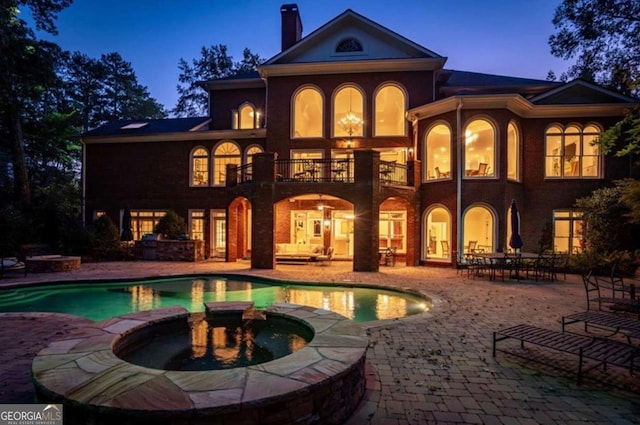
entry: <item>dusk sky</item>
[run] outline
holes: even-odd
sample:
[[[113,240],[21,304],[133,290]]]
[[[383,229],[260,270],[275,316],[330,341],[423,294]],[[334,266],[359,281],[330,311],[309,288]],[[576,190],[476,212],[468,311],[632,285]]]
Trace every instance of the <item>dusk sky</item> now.
[[[188,61],[199,56],[201,47],[217,44],[227,45],[229,55],[238,62],[246,46],[266,60],[280,52],[280,5],[288,3],[298,3],[305,36],[346,10],[350,9],[447,58],[445,68],[531,78],[546,79],[549,69],[559,75],[571,64],[552,57],[547,39],[555,31],[551,22],[555,8],[562,0],[397,0],[393,1],[369,0],[330,1],[314,0],[283,1],[265,0],[74,0],[73,4],[59,15],[57,23],[59,35],[50,38],[66,50],[79,51],[97,59],[103,53],[116,52],[133,65],[140,84],[147,86],[152,96],[168,109],[174,108],[177,100],[178,62],[181,57]]]

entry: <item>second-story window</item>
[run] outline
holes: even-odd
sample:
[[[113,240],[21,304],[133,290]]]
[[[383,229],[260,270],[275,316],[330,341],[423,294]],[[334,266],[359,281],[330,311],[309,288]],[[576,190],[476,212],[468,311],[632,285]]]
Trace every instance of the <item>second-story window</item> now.
[[[208,151],[202,147],[197,147],[192,151],[191,158],[191,186],[209,186],[209,158]]]
[[[509,180],[520,181],[520,145],[519,134],[514,123],[509,123],[507,130],[507,177]]]
[[[375,111],[375,123],[374,132],[375,136],[405,136],[406,121],[405,116],[406,103],[405,94],[398,86],[391,84],[387,84],[378,90],[375,96],[375,101],[374,105]]]
[[[213,166],[213,171],[214,175],[213,182],[214,185],[224,185],[226,182],[226,164],[234,164],[239,166],[241,163],[241,157],[239,148],[234,142],[228,141],[223,141],[217,145],[214,151],[213,158],[214,163]]]
[[[255,107],[249,103],[243,103],[238,110],[233,111],[233,129],[251,129],[260,128],[261,122],[261,115],[259,111],[257,111]]]
[[[334,99],[334,114],[333,131],[334,137],[360,137],[364,135],[364,97],[361,91],[354,86],[346,86],[339,89],[336,93]]]
[[[552,125],[545,131],[545,141],[546,145],[545,174],[546,178],[595,178],[601,176],[601,158],[598,145],[592,144],[600,137],[600,129],[594,125],[588,125],[582,130],[576,125],[569,125],[563,130],[560,125]]]
[[[463,136],[464,146],[464,150],[465,174],[466,178],[478,178],[495,176],[495,131],[493,125],[485,119],[476,119],[469,123],[465,129]]]
[[[323,98],[319,90],[313,87],[305,87],[297,92],[294,96],[293,101],[293,131],[292,138],[319,137],[323,137]]]
[[[430,129],[426,137],[425,149],[423,150],[425,171],[423,180],[428,180],[451,179],[451,132],[448,126],[443,124],[439,124]]]

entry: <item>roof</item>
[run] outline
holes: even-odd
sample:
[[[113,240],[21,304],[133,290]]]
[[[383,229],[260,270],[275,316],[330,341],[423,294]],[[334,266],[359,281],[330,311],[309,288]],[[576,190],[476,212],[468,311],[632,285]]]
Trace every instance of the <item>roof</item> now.
[[[199,130],[211,121],[209,117],[197,117],[195,118],[182,118],[139,120],[120,120],[108,123],[84,133],[79,137],[105,136],[128,135],[143,135],[164,133],[186,132]]]
[[[562,83],[550,81],[491,74],[463,71],[445,69],[437,76],[441,95],[445,97],[457,95],[472,94],[511,93],[517,93],[526,97],[530,97],[547,91],[556,87]]]

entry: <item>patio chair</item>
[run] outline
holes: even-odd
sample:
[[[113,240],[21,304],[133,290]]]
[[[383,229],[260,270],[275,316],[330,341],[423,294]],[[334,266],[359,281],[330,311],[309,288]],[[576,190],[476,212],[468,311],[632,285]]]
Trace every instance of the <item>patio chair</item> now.
[[[449,245],[448,241],[444,240],[441,241],[442,252],[442,258],[448,258],[449,256],[450,251],[449,250]]]

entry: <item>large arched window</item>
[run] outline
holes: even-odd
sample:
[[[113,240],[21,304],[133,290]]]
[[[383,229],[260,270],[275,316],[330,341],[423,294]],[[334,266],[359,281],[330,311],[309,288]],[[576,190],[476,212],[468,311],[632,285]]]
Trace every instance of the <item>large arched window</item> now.
[[[264,152],[262,147],[257,145],[253,145],[249,147],[248,147],[245,152],[245,163],[247,164],[251,164],[253,159],[253,155],[256,154]]]
[[[240,150],[234,142],[228,141],[224,141],[219,143],[214,150],[213,159],[213,173],[214,177],[213,182],[214,185],[224,185],[226,182],[226,164],[234,164],[239,166],[241,163],[241,159]]]
[[[464,132],[465,156],[465,176],[468,178],[478,178],[495,176],[495,148],[496,144],[494,127],[491,123],[483,119],[476,119],[467,125]]]
[[[337,91],[334,98],[334,108],[333,133],[335,137],[359,137],[364,135],[364,97],[360,90],[354,86],[345,86]]]
[[[496,248],[494,244],[494,222],[495,224],[494,214],[486,206],[472,206],[464,213],[463,228],[463,247],[473,246],[477,249],[481,249],[485,252],[493,252]]]
[[[429,180],[446,179],[451,178],[451,132],[448,126],[443,124],[438,124],[430,129],[426,137],[424,153],[424,179]]]
[[[560,125],[552,125],[545,131],[545,150],[546,154],[545,165],[545,176],[549,178],[592,178],[601,176],[601,157],[598,146],[591,144],[600,136],[601,130],[596,125],[588,125],[582,130],[576,125],[570,125],[563,129]]]
[[[202,147],[197,147],[192,150],[191,155],[190,186],[200,187],[209,185],[209,155],[207,150]]]
[[[293,138],[318,137],[323,137],[323,97],[318,89],[311,87],[307,87],[298,91],[295,95],[293,101]]]
[[[507,133],[507,177],[509,180],[520,181],[520,169],[519,165],[520,161],[520,143],[518,130],[513,122],[508,124]]]
[[[452,247],[451,242],[451,214],[445,207],[435,207],[429,211],[425,218],[423,227],[424,237],[423,258],[436,259],[449,259]]]
[[[406,121],[405,117],[406,99],[404,91],[397,86],[392,84],[387,84],[379,89],[376,93],[374,105],[375,111],[374,136],[405,136]]]

